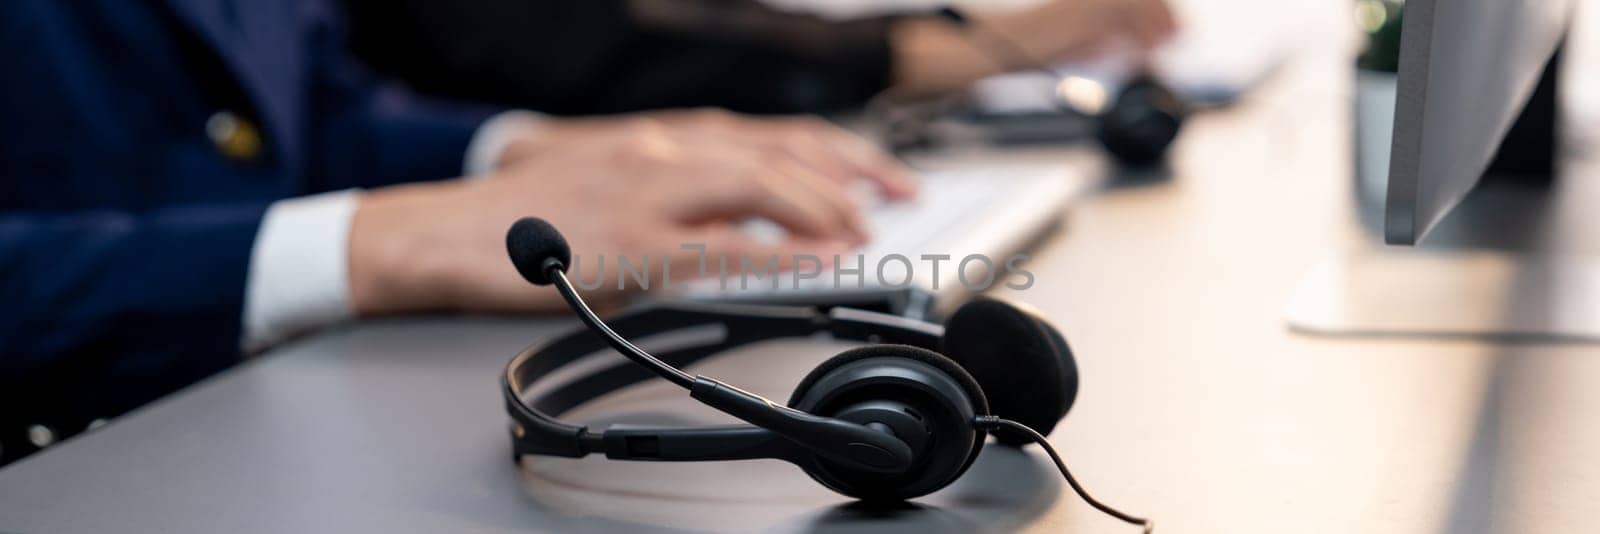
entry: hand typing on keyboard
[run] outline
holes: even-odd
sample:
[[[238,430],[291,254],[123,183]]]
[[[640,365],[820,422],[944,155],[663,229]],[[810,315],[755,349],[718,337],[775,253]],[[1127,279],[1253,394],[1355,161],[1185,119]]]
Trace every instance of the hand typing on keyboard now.
[[[739,273],[730,270],[726,280],[719,279],[714,264],[709,277],[689,284],[687,298],[710,299],[737,297],[763,298],[772,292],[815,291],[832,292],[914,286],[935,290],[963,285],[955,271],[975,254],[989,260],[970,263],[965,277],[982,280],[984,270],[1011,272],[1013,255],[1033,236],[1059,217],[1068,200],[1095,181],[1058,165],[1012,166],[922,172],[918,193],[914,198],[893,201],[875,193],[872,188],[856,187],[851,193],[864,210],[871,238],[847,252],[819,257],[821,266],[780,259],[780,264],[792,266],[794,272],[777,276],[778,287],[774,288],[770,279],[746,280],[743,288]],[[760,219],[744,222],[743,231],[762,240],[781,241],[787,237],[779,225]],[[834,274],[851,271],[838,282]],[[766,258],[749,258],[759,266]]]
[[[875,253],[879,255],[896,253],[912,256],[930,251],[921,249],[931,240],[954,229],[964,218],[974,216],[992,202],[1007,187],[1002,183],[996,183],[991,173],[971,171],[953,172],[926,172],[918,196],[891,200],[869,184],[859,183],[852,186],[851,194],[867,215],[868,240],[856,250],[861,253]],[[758,239],[771,242],[781,241],[786,235],[782,227],[766,219],[753,219],[744,223],[744,230]]]

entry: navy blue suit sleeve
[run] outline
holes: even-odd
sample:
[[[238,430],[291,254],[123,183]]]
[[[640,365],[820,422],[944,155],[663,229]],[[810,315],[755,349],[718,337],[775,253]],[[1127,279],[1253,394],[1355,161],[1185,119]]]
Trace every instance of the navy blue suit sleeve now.
[[[115,415],[238,362],[242,304],[251,248],[266,204],[251,205],[166,208],[138,214],[119,211],[69,212],[0,212],[0,329],[0,405],[28,408],[33,422],[71,427],[93,418]]]
[[[378,186],[396,183],[457,177],[461,174],[468,144],[479,126],[500,109],[421,97],[398,83],[380,78],[359,64],[348,50],[346,36],[337,14],[330,11],[325,24],[320,24],[313,50],[315,68],[313,154],[314,179],[325,189]]]

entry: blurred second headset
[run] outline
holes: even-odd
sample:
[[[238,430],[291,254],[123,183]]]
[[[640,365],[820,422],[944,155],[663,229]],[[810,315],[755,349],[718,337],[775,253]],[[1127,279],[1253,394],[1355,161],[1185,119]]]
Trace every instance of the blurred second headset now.
[[[1194,106],[1189,105],[1155,75],[1141,68],[1130,75],[1105,74],[1094,76],[1062,74],[1048,68],[1021,68],[1022,75],[1045,79],[1046,84],[1016,83],[1025,90],[1037,90],[1050,103],[1042,109],[1018,110],[995,110],[974,93],[907,102],[887,93],[867,105],[867,112],[878,126],[884,144],[897,153],[967,144],[1018,145],[1072,142],[1095,139],[1119,164],[1133,168],[1160,164]],[[1000,34],[986,40],[988,53],[1002,64],[1031,65],[1040,64]],[[944,10],[945,18],[964,25],[969,23],[958,11]]]

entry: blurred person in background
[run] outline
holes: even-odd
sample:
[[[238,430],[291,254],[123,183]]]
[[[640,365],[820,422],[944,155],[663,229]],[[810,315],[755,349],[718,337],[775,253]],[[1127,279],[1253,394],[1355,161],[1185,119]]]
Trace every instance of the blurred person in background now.
[[[1170,36],[1176,28],[1164,0],[1048,0],[1022,9],[970,11],[965,26],[933,11],[838,21],[783,11],[752,0],[345,0],[351,13],[354,49],[375,68],[401,77],[427,93],[497,102],[557,114],[593,114],[676,107],[710,106],[760,113],[815,113],[857,106],[890,87],[905,95],[932,95],[961,90],[975,80],[1007,70],[1033,68],[1043,64],[1002,64],[1024,58],[995,58],[996,37],[1010,41],[1027,60],[1046,62],[1085,58],[1115,39],[1149,48]]]
[[[860,213],[845,193],[849,181],[872,180],[892,196],[910,195],[914,185],[898,163],[856,137],[812,119],[754,120],[716,111],[669,112],[598,119],[522,121],[517,113],[421,98],[366,74],[347,56],[339,15],[326,1],[162,0],[17,0],[0,3],[0,36],[9,51],[0,92],[0,381],[0,464],[27,454],[241,361],[242,355],[347,318],[424,311],[530,311],[562,309],[556,292],[522,282],[506,258],[503,237],[512,221],[531,214],[554,222],[581,253],[696,261],[680,243],[705,243],[711,253],[763,256],[839,252],[865,239]],[[783,225],[791,237],[776,243],[752,240],[729,223],[757,216]]]

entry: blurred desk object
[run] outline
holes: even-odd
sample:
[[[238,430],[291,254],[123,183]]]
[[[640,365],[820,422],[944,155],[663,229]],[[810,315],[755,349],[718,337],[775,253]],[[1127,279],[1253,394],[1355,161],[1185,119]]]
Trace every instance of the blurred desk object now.
[[[1301,277],[1326,253],[1367,242],[1354,210],[1349,120],[1350,54],[1346,43],[1305,50],[1261,88],[1227,111],[1196,118],[1175,149],[1170,173],[1122,182],[1075,208],[1062,234],[1035,254],[1036,285],[1012,296],[1030,302],[1061,326],[1078,355],[1084,381],[1076,406],[1051,438],[1081,479],[1105,501],[1154,518],[1164,532],[1398,532],[1402,533],[1569,532],[1591,529],[1600,480],[1600,350],[1591,345],[1329,338],[1293,334],[1284,327],[1282,309]],[[512,468],[496,378],[513,353],[574,320],[457,318],[382,321],[329,333],[282,349],[0,471],[0,532],[606,532],[624,529],[678,531],[1135,532],[1087,507],[1062,486],[1039,451],[989,450],[958,484],[899,510],[878,512],[855,508],[786,465],[766,462],[666,464],[540,459]],[[714,361],[706,370],[765,394],[784,396],[805,370],[837,348],[787,344],[766,347],[771,364],[758,370]],[[656,383],[596,403],[582,413],[649,412],[655,419],[712,417],[668,386]],[[1348,22],[1348,3],[1329,2],[1324,20],[1335,26]]]

